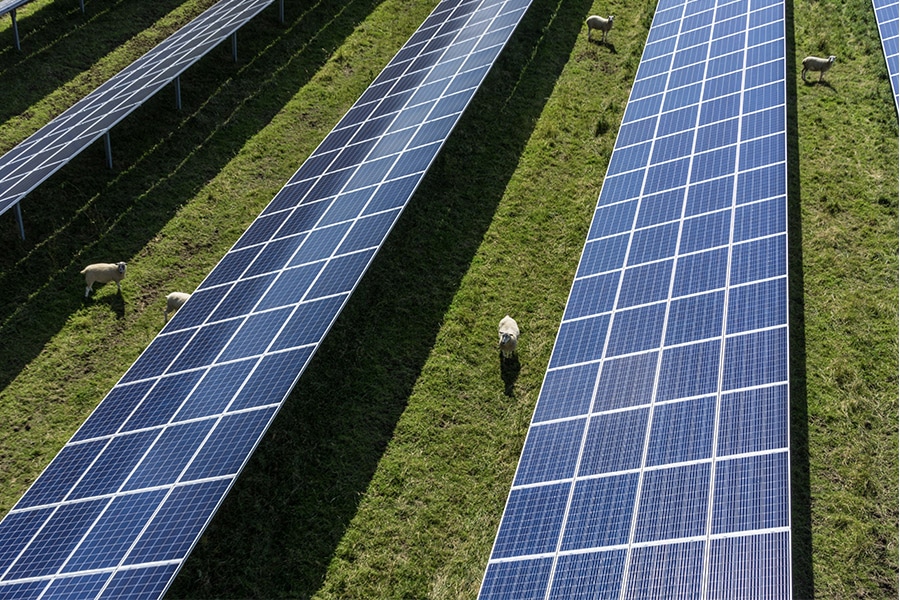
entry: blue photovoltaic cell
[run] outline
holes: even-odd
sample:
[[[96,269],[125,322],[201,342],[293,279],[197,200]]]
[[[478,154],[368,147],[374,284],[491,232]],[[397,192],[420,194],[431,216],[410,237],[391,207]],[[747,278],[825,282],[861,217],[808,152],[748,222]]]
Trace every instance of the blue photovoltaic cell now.
[[[653,21],[598,202],[481,589],[479,598],[790,598],[790,465],[788,451],[787,207],[784,4],[779,0],[661,0]],[[896,36],[897,4],[881,13],[892,17]],[[519,589],[512,573],[528,573]]]
[[[274,0],[220,0],[220,1],[65,111],[0,158],[0,215],[10,209],[33,189],[138,107],[148,98],[167,85],[217,44],[226,39],[270,4]]]
[[[159,598],[168,586],[333,323],[529,5],[529,0],[444,0],[436,9],[180,309],[0,524],[0,592],[35,593],[47,589],[61,597],[71,593],[81,598]],[[557,378],[557,387],[579,393],[570,403],[548,405],[548,420],[583,414],[581,419],[550,423],[531,437],[535,469],[521,476],[541,482],[573,476],[597,372],[596,365],[569,368]],[[551,518],[507,520],[511,555],[541,539],[552,549],[563,514],[560,510]],[[530,577],[539,591],[551,561],[536,561],[533,568],[516,563],[513,570],[496,569],[492,585],[500,591],[514,584],[516,599]],[[569,457],[550,467],[539,458],[549,454]],[[612,297],[601,307],[591,301],[583,310],[612,310]],[[564,509],[569,486],[560,485],[557,504]],[[549,488],[541,484],[532,495],[543,498]],[[115,92],[114,84],[105,84],[98,93]]]
[[[881,39],[889,77],[894,95],[896,109],[900,112],[900,3],[896,0],[873,0],[873,5]]]

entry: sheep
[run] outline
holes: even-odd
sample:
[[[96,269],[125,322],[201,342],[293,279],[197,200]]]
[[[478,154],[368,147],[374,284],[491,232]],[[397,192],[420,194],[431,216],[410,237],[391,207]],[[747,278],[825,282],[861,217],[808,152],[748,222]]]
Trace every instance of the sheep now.
[[[614,16],[612,15],[605,19],[602,17],[595,15],[587,17],[586,23],[588,28],[588,40],[591,41],[591,33],[594,28],[603,32],[601,42],[606,42],[607,33],[613,26],[613,22]]]
[[[509,358],[516,354],[517,342],[519,334],[519,329],[517,323],[507,314],[500,322],[498,331],[499,333],[499,345],[501,352],[503,358]]]
[[[190,294],[181,292],[172,292],[166,296],[166,306],[164,310],[164,314],[165,322],[167,323],[169,313],[173,313],[179,309],[190,297]]]
[[[832,55],[827,58],[823,58],[811,56],[804,58],[802,62],[803,68],[801,74],[802,80],[807,81],[806,76],[807,71],[816,71],[820,72],[820,77],[819,81],[823,81],[824,73],[830,69],[836,57]]]
[[[80,273],[84,275],[86,285],[85,298],[87,298],[91,292],[94,283],[104,284],[114,280],[117,286],[118,292],[121,293],[121,287],[120,282],[125,277],[126,271],[126,262],[119,262],[117,263],[98,263],[89,265],[83,269]]]

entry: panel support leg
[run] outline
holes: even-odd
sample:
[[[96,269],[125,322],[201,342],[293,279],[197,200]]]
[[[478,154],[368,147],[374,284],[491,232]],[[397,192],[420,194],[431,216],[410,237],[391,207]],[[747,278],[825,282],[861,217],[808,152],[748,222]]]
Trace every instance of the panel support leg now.
[[[279,0],[279,21],[281,25],[284,25],[285,23],[284,4],[284,0]]]
[[[85,11],[84,0],[80,0],[80,5],[81,11],[84,15]]]
[[[17,51],[21,51],[20,39],[17,24],[17,18],[16,11],[14,8],[10,13],[12,21],[12,25],[14,37],[14,41],[15,47]]]
[[[112,163],[111,140],[110,135],[108,130],[104,135],[105,148],[106,152],[106,158],[107,166],[110,170],[113,167]]]
[[[180,82],[180,75],[175,78],[176,109],[180,111],[182,108],[181,87]]]
[[[236,31],[232,33],[232,52],[233,62],[237,62],[238,58],[237,57],[237,33]]]
[[[15,206],[20,238],[24,241],[25,239],[25,235],[22,215],[20,203],[17,202]]]

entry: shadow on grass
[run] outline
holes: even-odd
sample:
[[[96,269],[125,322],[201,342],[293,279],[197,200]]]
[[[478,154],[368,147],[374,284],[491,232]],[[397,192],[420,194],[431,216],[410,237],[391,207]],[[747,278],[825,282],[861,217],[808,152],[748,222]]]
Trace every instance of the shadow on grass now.
[[[18,20],[22,51],[15,50],[11,26],[0,34],[0,76],[4,84],[0,87],[0,123],[27,112],[34,104],[96,63],[120,45],[133,37],[182,4],[184,0],[155,0],[151,2],[128,2],[124,0],[85,3],[85,14],[82,14],[77,0],[63,0],[48,4],[24,16],[20,14]],[[9,23],[10,17],[4,14],[0,18]]]
[[[815,598],[812,559],[811,506],[809,460],[804,291],[802,241],[801,193],[797,115],[797,83],[789,74],[796,73],[796,57],[793,23],[793,0],[786,0],[785,8],[786,24],[786,70],[788,77],[786,104],[786,116],[788,171],[788,257],[790,358],[790,443],[791,467],[792,584],[794,598]]]
[[[514,397],[514,387],[519,375],[521,368],[518,356],[514,355],[508,359],[505,359],[501,352],[500,357],[500,370],[501,378],[504,383],[504,394],[509,397]]]
[[[112,130],[114,170],[106,169],[102,140],[92,145],[22,201],[27,240],[20,241],[12,210],[0,218],[0,285],[6,290],[0,299],[0,339],[16,339],[17,344],[0,344],[0,390],[6,387],[82,305],[84,286],[80,270],[88,263],[124,260],[138,254],[188,201],[225,167],[253,135],[263,129],[377,5],[379,0],[357,0],[341,5],[322,1],[298,16],[287,15],[287,25],[278,24],[276,7],[269,8],[242,28],[238,55],[255,58],[233,63],[229,42],[219,45],[182,77],[184,112],[175,111],[173,96],[163,90]],[[129,295],[127,278],[123,290]]]
[[[183,568],[168,594],[169,598],[254,598],[310,597],[321,587],[330,561],[355,514],[431,350],[444,317],[481,242],[541,112],[569,56],[591,3],[587,0],[536,0],[432,167],[381,251]]]

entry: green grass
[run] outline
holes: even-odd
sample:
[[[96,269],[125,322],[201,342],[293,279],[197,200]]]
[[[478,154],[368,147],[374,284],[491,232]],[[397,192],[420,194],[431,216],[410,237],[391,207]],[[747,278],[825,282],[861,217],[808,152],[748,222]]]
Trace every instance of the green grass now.
[[[536,0],[318,353],[170,590],[170,597],[471,598],[477,593],[655,5],[650,0],[621,0],[601,5],[582,0]],[[226,43],[182,76],[184,110],[178,113],[165,90],[112,131],[115,169],[106,171],[98,143],[23,200],[27,241],[20,241],[11,215],[0,218],[0,420],[0,507],[7,511],[161,327],[165,293],[193,289],[428,14],[433,0],[356,0],[348,3],[288,5],[284,27],[271,8],[240,31],[239,63],[233,64]],[[789,84],[789,154],[798,175],[792,182],[792,434],[795,588],[800,598],[891,598],[897,591],[897,254],[897,121],[870,4],[862,0],[793,3],[793,72],[807,53],[839,56],[824,85]],[[36,0],[20,13],[23,53],[0,49],[0,150],[7,150],[212,2],[89,3],[83,17],[74,2]],[[79,270],[88,262],[122,259],[130,263],[121,298],[109,284],[85,303]],[[509,312],[522,326],[519,372],[501,372],[495,345],[496,323]],[[610,47],[587,43],[582,21],[590,13],[617,14]],[[12,44],[7,19],[0,24],[0,43]]]

